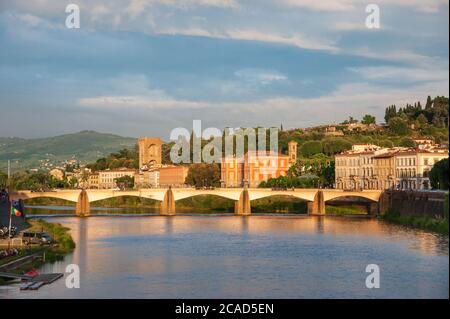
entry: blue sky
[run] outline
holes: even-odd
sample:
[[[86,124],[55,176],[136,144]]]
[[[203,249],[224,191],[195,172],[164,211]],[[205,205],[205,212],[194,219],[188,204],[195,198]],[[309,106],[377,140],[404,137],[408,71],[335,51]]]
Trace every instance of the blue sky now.
[[[425,100],[427,95],[448,95],[449,78],[449,15],[448,0],[383,0],[377,1],[333,0],[312,1],[300,0],[171,0],[47,1],[3,0],[0,5],[0,136],[43,137],[89,129],[128,136],[157,135],[167,139],[172,129],[178,127],[192,128],[192,120],[201,119],[204,127],[279,126],[281,122],[285,128],[340,122],[350,115],[360,119],[366,113],[373,114],[382,122],[385,106]],[[65,6],[70,3],[78,4],[81,11],[81,29],[66,29]],[[380,29],[365,28],[366,6],[375,2],[380,8]]]

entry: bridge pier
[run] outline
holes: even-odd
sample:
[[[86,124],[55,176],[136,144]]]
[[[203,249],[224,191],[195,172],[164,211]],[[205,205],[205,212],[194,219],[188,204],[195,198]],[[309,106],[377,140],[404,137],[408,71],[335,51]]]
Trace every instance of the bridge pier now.
[[[316,194],[313,202],[308,202],[307,204],[308,210],[308,214],[317,215],[324,215],[325,213],[325,204],[323,192],[322,190],[319,190]]]
[[[83,189],[79,195],[78,200],[76,206],[76,214],[79,216],[89,216],[90,214],[90,204],[88,196],[86,190]]]
[[[169,188],[165,193],[163,201],[161,202],[160,211],[160,215],[171,216],[175,215],[176,214],[175,203],[173,192],[171,188]]]
[[[249,194],[247,189],[245,188],[241,193],[239,199],[235,204],[235,215],[250,215],[251,213],[251,207]]]

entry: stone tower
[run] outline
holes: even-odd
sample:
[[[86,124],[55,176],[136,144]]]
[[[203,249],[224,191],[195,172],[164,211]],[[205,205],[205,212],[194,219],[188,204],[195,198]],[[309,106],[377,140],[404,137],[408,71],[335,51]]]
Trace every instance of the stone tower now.
[[[292,165],[296,163],[297,159],[297,147],[298,143],[295,141],[289,141],[288,144],[288,151],[289,161],[289,165]]]
[[[141,169],[145,167],[149,168],[161,165],[162,161],[162,141],[160,138],[150,137],[142,137],[138,139],[139,153],[139,168]]]

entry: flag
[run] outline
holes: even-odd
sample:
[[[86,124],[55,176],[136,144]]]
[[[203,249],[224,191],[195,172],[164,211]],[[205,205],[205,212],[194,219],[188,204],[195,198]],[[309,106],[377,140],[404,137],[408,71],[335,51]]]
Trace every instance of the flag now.
[[[19,201],[13,201],[15,200],[11,201],[11,215],[13,215],[17,217],[23,216],[23,214],[21,210],[21,206]]]
[[[17,217],[18,217],[22,216],[22,212],[17,209],[18,208],[12,207],[12,214],[13,214]]]

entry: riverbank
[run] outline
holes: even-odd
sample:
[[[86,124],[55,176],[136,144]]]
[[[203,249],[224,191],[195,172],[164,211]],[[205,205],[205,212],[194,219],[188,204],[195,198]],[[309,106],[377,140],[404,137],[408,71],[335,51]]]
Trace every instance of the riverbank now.
[[[75,243],[69,233],[70,229],[58,223],[50,223],[40,219],[28,219],[27,223],[29,226],[26,231],[44,232],[48,233],[54,240],[56,244],[51,246],[33,246],[20,248],[16,248],[19,253],[16,255],[0,259],[0,271],[18,274],[23,274],[35,268],[35,269],[40,267],[45,263],[53,263],[62,260],[64,256],[72,252],[75,248]],[[4,284],[8,284],[8,282],[0,278],[0,285]]]
[[[430,231],[444,235],[449,236],[449,222],[448,218],[439,218],[419,216],[415,216],[411,215],[407,216],[402,215],[394,211],[389,211],[379,218],[385,221],[391,223],[404,226]]]

